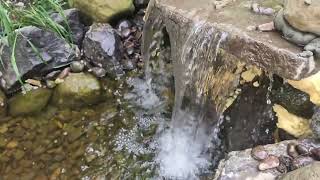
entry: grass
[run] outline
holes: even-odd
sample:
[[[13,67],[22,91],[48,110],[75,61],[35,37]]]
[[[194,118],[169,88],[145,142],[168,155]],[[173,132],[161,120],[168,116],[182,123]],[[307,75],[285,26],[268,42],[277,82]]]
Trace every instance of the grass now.
[[[19,36],[23,36],[17,29],[27,26],[35,26],[56,33],[60,38],[65,39],[72,46],[72,34],[62,7],[66,4],[64,0],[36,0],[25,8],[19,8],[15,7],[11,4],[6,3],[4,0],[0,0],[0,27],[2,30],[0,37],[2,40],[6,39],[9,46],[11,50],[11,64],[20,82],[23,83],[18,69],[16,61],[15,52],[17,41]],[[53,21],[51,17],[51,13],[58,13],[63,19],[63,24],[61,25]],[[31,42],[32,41],[27,40],[29,44],[37,55],[41,61],[43,59],[38,50]],[[3,64],[1,57],[0,58],[1,64]]]

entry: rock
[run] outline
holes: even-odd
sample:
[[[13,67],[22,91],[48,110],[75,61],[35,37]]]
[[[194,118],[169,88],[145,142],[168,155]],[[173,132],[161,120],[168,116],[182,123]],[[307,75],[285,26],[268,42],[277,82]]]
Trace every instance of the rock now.
[[[80,61],[75,61],[71,63],[70,68],[72,72],[77,73],[82,72],[83,71],[85,66],[84,63],[83,63]]]
[[[310,95],[310,101],[317,105],[320,105],[320,70],[319,72],[311,76],[301,80],[300,81],[288,80],[288,83],[293,86],[293,87],[302,91],[305,92]]]
[[[241,180],[243,179],[262,180],[260,179],[269,180],[274,180],[282,174],[275,168],[263,171],[259,171],[257,167],[260,163],[260,162],[252,158],[251,153],[252,149],[247,149],[242,151],[236,151],[230,152],[226,155],[224,160],[220,161],[218,168],[217,168],[214,180],[233,180],[237,179]],[[317,146],[320,145],[319,142],[309,139],[298,141],[294,140],[290,141],[283,141],[279,143],[266,145],[265,144],[264,148],[268,153],[273,155],[279,157],[280,163],[283,163],[285,167],[291,166],[291,158],[288,157],[287,150],[287,144],[292,143],[296,144],[303,143],[312,144]],[[312,162],[316,161],[311,158]]]
[[[280,10],[276,16],[274,20],[275,28],[283,33],[284,38],[285,38],[289,41],[294,43],[300,46],[304,46],[311,42],[312,40],[316,38],[316,35],[310,33],[302,32],[299,31],[290,26],[286,20],[284,18],[284,14],[283,10]]]
[[[260,171],[264,171],[266,170],[275,168],[279,166],[280,164],[279,158],[276,156],[270,155],[272,156],[270,156],[265,159],[259,164],[258,168]]]
[[[252,158],[251,153],[252,149],[245,149],[247,150],[229,152],[226,156],[224,160],[220,161],[218,168],[217,168],[214,180],[225,180],[244,179],[261,180],[259,179],[274,180],[281,173],[274,169],[270,169],[263,171],[259,171],[257,167],[260,163],[260,162]],[[277,144],[264,145],[264,149],[270,154],[272,154],[275,156],[286,155],[287,144],[295,141],[284,141]]]
[[[320,38],[317,38],[313,40],[303,48],[307,51],[309,51],[313,52],[314,56],[318,59],[320,59]]]
[[[309,5],[304,2],[306,1],[300,0],[285,0],[284,3],[284,16],[291,26],[301,31],[312,33],[319,35],[320,35],[320,20],[319,22],[320,14],[320,2],[316,0],[312,1],[312,4]]]
[[[120,48],[121,40],[119,36],[113,28],[108,24],[93,24],[90,28],[88,32],[86,33],[83,45],[84,56],[94,64],[105,69],[109,75],[114,76],[118,76],[123,74],[122,68],[120,64],[121,57]]]
[[[293,158],[292,165],[291,169],[293,170],[298,169],[302,167],[306,166],[312,163],[313,161],[314,163],[314,159],[310,157],[306,156],[300,156],[298,157],[294,159]]]
[[[90,17],[96,22],[108,22],[113,19],[125,14],[131,14],[134,10],[134,6],[132,0],[116,0],[118,1],[110,0],[69,0],[70,7],[74,7],[80,9],[80,11]]]
[[[101,78],[105,76],[106,75],[106,71],[102,68],[96,67],[94,67],[89,70],[91,70],[93,75],[99,78]]]
[[[22,92],[16,95],[9,99],[8,103],[9,107],[9,111],[10,115],[15,116],[29,114],[40,112],[43,108],[45,108],[49,101],[52,93],[52,91],[48,89],[42,88],[37,88],[26,92],[25,94],[23,93]]]
[[[253,148],[251,152],[252,157],[257,160],[263,160],[267,158],[268,157],[268,153],[267,152],[264,148],[264,147],[260,145],[258,146]]]
[[[297,138],[301,137],[305,137],[310,135],[313,133],[312,132],[309,126],[309,122],[308,120],[301,117],[299,117],[288,112],[286,109],[279,105],[275,104],[273,107],[274,112],[275,111],[278,118],[278,122],[277,124],[278,128],[284,129],[285,131],[294,136]]]
[[[314,104],[310,101],[310,96],[306,93],[299,90],[291,86],[290,84],[281,82],[274,83],[276,84],[273,86],[272,95],[272,102],[280,105],[290,112],[296,115],[300,116],[304,118],[309,119],[311,118],[314,112],[313,111]]]
[[[7,114],[7,99],[4,93],[0,90],[0,118],[6,116]]]
[[[130,29],[132,27],[132,23],[128,20],[122,20],[117,24],[117,28],[118,32],[122,32],[123,30]]]
[[[55,33],[41,29],[32,26],[29,26],[16,30],[24,36],[18,36],[17,42],[17,46],[15,50],[15,57],[20,76],[24,79],[32,78],[35,75],[41,75],[40,73],[43,71],[51,71],[55,68],[67,65],[76,58],[77,54],[75,47],[71,47],[68,43],[61,38],[57,37]],[[6,93],[10,93],[11,92],[20,85],[17,76],[11,63],[11,50],[5,42],[3,38],[0,42],[0,46],[2,49],[0,56],[3,64],[0,68],[0,72],[3,74],[2,79],[5,81],[2,83],[3,88]],[[37,48],[38,52],[37,54],[28,42],[28,40]],[[39,58],[38,53],[41,54],[41,59]]]
[[[288,173],[283,176],[280,180],[316,180],[320,179],[320,162],[313,162],[313,163],[309,165],[302,168],[300,168],[294,171]]]
[[[244,84],[241,88],[241,92],[229,108],[223,114],[225,118],[229,118],[231,120],[224,120],[223,124],[224,128],[222,132],[225,141],[227,152],[237,150],[241,150],[249,148],[253,146],[264,144],[274,143],[274,138],[273,133],[276,127],[276,123],[274,120],[275,115],[272,110],[272,105],[267,103],[266,97],[268,93],[269,79],[265,77],[260,79],[261,84],[259,88],[253,87],[251,83]],[[257,72],[252,74],[252,76],[242,76],[247,78],[243,79],[251,80],[255,77],[261,73]]]
[[[139,8],[143,8],[147,7],[148,4],[150,0],[134,0],[134,3],[135,7],[139,9]]]
[[[270,22],[268,23],[262,24],[257,27],[258,30],[261,31],[266,32],[267,31],[271,31],[275,30],[274,22]]]
[[[288,155],[292,157],[293,158],[300,156],[299,155],[297,151],[296,150],[296,144],[292,143],[289,143],[287,147],[287,151]]]
[[[81,73],[71,73],[64,81],[56,87],[54,92],[53,99],[53,103],[59,107],[65,107],[76,108],[94,104],[100,101],[101,89],[101,87],[99,81],[93,76],[89,74]]]
[[[64,13],[64,15],[68,23],[68,25],[65,25],[65,19],[58,13],[53,13],[51,16],[54,21],[64,26],[67,31],[70,28],[72,35],[73,39],[73,43],[78,45],[79,46],[80,46],[84,36],[84,24],[81,23],[80,18],[80,12],[78,9],[72,8],[74,9],[68,9],[63,11]]]
[[[305,146],[301,144],[298,144],[298,146],[297,144],[295,148],[296,150],[299,154],[300,155],[305,155],[305,156],[310,154],[309,149]]]
[[[311,150],[311,152],[312,156],[315,160],[320,161],[320,148],[315,148]]]
[[[318,108],[320,107],[316,108],[314,115],[313,115],[311,120],[310,127],[314,135],[317,139],[320,139],[320,108]]]

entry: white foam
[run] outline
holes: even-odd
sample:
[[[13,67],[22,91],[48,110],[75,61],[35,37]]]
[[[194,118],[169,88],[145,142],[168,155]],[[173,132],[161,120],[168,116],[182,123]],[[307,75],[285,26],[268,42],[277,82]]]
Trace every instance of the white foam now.
[[[160,167],[159,174],[163,177],[171,179],[181,180],[190,179],[188,180],[198,179],[197,175],[198,175],[205,170],[207,170],[210,165],[208,159],[203,153],[203,142],[196,140],[190,131],[185,128],[175,128],[167,131],[160,137],[159,142],[159,146],[160,150],[156,158],[156,160]]]

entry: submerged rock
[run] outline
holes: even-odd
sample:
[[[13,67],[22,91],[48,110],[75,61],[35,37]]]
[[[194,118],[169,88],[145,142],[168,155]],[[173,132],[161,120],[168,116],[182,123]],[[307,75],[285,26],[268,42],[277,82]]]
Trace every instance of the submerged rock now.
[[[131,14],[134,10],[134,6],[132,0],[69,0],[70,7],[71,6],[80,9],[83,13],[90,17],[96,22],[107,22],[115,18],[124,14]]]
[[[314,162],[311,164],[293,171],[286,174],[282,177],[281,176],[280,180],[319,180],[320,178],[320,162]]]
[[[320,20],[319,22],[320,14],[320,1],[317,0],[311,1],[310,5],[303,0],[285,0],[284,3],[284,16],[291,26],[301,31],[312,33],[319,35],[320,35]]]
[[[47,71],[51,71],[55,68],[67,65],[76,58],[77,52],[74,47],[72,47],[64,40],[58,37],[57,37],[55,33],[31,26],[27,26],[16,30],[24,36],[18,35],[15,52],[15,60],[20,76],[24,79],[32,78],[35,75],[39,75],[44,69]],[[11,62],[11,50],[8,45],[6,39],[1,39],[0,46],[2,50],[0,54],[1,59],[3,64],[0,68],[0,72],[3,74],[2,79],[3,79],[2,88],[9,94],[13,89],[20,85],[17,75]],[[30,41],[34,47],[36,47],[38,52],[35,52],[30,44]],[[41,59],[39,56],[40,53]]]
[[[285,19],[284,16],[284,11],[282,10],[280,10],[276,16],[274,20],[275,28],[283,33],[284,38],[285,38],[289,41],[294,43],[300,46],[304,46],[311,42],[312,40],[316,38],[316,35],[310,33],[302,32],[293,28]]]
[[[99,81],[93,76],[89,74],[81,73],[71,73],[68,77],[64,79],[64,82],[63,82],[57,86],[54,92],[53,99],[52,99],[54,104],[60,107],[65,107],[76,108],[88,105],[91,105],[96,103],[100,101],[101,93],[101,87]]]
[[[7,100],[5,95],[0,89],[0,118],[6,116],[7,114]]]
[[[9,109],[9,114],[13,116],[15,116],[29,114],[40,112],[43,108],[45,108],[49,101],[52,93],[52,91],[48,89],[42,88],[37,88],[26,92],[25,94],[23,93],[22,92],[14,96],[8,101]]]
[[[107,72],[109,74],[113,76],[118,76],[123,74],[123,70],[120,64],[121,59],[120,48],[121,40],[119,36],[113,28],[109,24],[105,24],[95,23],[90,28],[88,32],[86,33],[83,45],[84,56],[89,60],[95,65],[104,68]]]

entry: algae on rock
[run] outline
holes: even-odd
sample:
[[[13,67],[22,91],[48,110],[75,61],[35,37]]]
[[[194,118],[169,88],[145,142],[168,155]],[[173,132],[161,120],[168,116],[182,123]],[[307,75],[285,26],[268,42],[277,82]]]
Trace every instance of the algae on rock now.
[[[134,6],[132,0],[69,0],[70,7],[71,6],[77,8],[85,14],[92,18],[95,22],[107,22],[114,18],[121,15],[122,14],[131,14],[134,10]]]
[[[40,112],[43,108],[45,108],[49,101],[52,93],[52,91],[48,89],[41,88],[37,88],[26,92],[25,94],[21,92],[13,97],[8,101],[9,107],[9,114],[13,116],[15,116],[29,114]]]
[[[71,73],[64,81],[63,83],[59,84],[56,88],[54,92],[53,99],[53,103],[58,106],[61,107],[65,107],[76,108],[88,105],[91,105],[96,103],[100,101],[101,93],[101,86],[99,82],[94,76],[90,74],[80,73]]]

